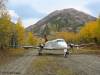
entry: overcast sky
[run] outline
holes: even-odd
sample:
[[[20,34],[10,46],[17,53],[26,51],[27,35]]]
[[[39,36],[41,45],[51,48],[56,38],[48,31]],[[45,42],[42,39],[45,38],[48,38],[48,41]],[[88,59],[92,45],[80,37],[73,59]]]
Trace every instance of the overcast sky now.
[[[42,18],[45,17],[45,16],[53,11],[57,10],[70,8],[74,8],[78,10],[82,11],[94,16],[98,16],[100,12],[100,0],[7,0],[9,1],[8,4],[8,8],[11,15],[13,19],[12,19],[15,23],[18,17],[22,17],[21,18],[23,22],[24,27],[26,27],[35,23]]]

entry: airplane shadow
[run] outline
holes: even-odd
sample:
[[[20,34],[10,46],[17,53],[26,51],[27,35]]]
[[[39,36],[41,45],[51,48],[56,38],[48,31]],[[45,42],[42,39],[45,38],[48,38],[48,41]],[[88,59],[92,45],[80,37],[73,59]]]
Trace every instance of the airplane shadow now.
[[[59,57],[63,57],[63,54],[59,54],[53,53],[41,53],[43,54],[39,56],[48,56]]]

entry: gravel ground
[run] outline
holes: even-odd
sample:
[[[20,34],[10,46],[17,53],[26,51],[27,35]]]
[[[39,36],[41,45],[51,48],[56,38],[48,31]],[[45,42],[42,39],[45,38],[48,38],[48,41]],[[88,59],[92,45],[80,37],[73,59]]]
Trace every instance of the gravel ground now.
[[[68,67],[73,73],[71,74],[73,75],[100,75],[100,57],[95,55],[89,54],[88,55],[86,54],[70,55],[66,58],[63,57],[63,52],[59,51],[44,51],[44,54],[40,57],[44,57],[42,59],[49,58],[47,59],[51,59],[55,60],[51,62],[55,62],[60,65],[57,66],[61,65],[59,66],[61,67],[65,67],[67,72]],[[34,66],[33,69],[31,66],[29,70],[30,70],[29,72],[28,70],[28,75],[35,75],[35,74],[30,71],[35,71],[34,70]],[[41,58],[39,57],[36,58],[40,60]],[[53,74],[49,74],[47,75],[51,75]],[[66,75],[68,74],[63,74]]]
[[[72,72],[73,71],[75,75],[100,75],[100,57],[99,57],[92,55],[71,55],[71,56],[65,59],[58,59],[60,63],[61,62],[62,65],[70,68],[71,70],[72,68]]]
[[[100,75],[100,57],[99,57],[95,55],[90,55],[92,54],[88,55],[83,54],[77,55],[71,55],[66,58],[63,57],[63,52],[57,51],[47,51],[46,53],[46,50],[42,56],[38,56],[37,57],[37,52],[33,50],[29,50],[29,52],[28,52],[25,54],[24,54],[15,60],[11,62],[4,65],[0,66],[0,75],[33,75],[35,74],[31,71],[34,71],[35,68],[32,66],[32,63],[36,61],[33,60],[37,59],[41,59],[39,58],[42,57],[44,60],[45,58],[45,57],[49,59],[53,59],[54,61],[51,62],[55,62],[60,65],[61,68],[64,67],[68,69],[68,68],[74,73],[71,75]],[[49,73],[48,75],[50,75]],[[51,67],[52,69],[52,66]]]
[[[18,55],[13,57],[18,57],[12,61],[12,60],[8,63],[0,65],[0,75],[24,75],[28,68],[32,62],[32,61],[35,57],[34,56],[34,50],[29,50],[28,52],[19,56]],[[12,57],[14,56],[9,56]]]

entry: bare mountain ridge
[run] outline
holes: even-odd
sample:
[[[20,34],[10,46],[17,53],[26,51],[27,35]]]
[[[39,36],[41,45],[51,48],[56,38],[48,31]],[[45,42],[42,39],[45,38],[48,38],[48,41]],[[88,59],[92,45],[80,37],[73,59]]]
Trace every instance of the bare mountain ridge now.
[[[49,28],[47,29],[48,31],[47,32],[49,33],[57,31],[67,31],[74,32],[78,32],[83,25],[84,27],[84,24],[90,21],[96,20],[96,17],[94,17],[85,13],[72,8],[68,8],[70,9],[57,10],[51,13],[42,19],[37,22],[37,23],[26,28],[27,31],[31,31],[36,33],[38,34],[42,34],[47,31],[44,29]]]

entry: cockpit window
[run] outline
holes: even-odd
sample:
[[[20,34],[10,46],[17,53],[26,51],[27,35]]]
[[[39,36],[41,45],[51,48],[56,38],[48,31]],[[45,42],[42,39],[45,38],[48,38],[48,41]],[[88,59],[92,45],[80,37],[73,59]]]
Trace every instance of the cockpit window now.
[[[64,40],[57,40],[57,42],[64,42]]]

